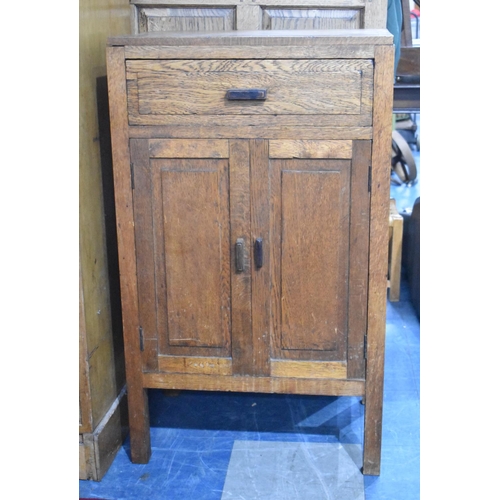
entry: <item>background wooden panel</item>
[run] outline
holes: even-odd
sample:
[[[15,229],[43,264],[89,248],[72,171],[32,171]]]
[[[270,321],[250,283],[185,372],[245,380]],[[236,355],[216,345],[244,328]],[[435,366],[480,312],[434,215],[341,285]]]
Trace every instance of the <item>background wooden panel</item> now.
[[[387,0],[238,0],[169,0],[131,0],[131,26],[132,32],[137,33],[148,28],[145,22],[146,17],[154,18],[162,16],[154,11],[180,10],[184,10],[196,17],[203,10],[208,11],[207,18],[217,16],[217,11],[234,8],[236,12],[234,19],[234,27],[229,29],[245,30],[262,29],[314,29],[321,25],[327,28],[342,28],[344,23],[357,28],[385,28],[387,16]],[[201,29],[205,24],[186,20],[186,25],[194,29]],[[162,25],[152,23],[151,30],[158,29]],[[274,11],[271,15],[267,14],[266,10]],[[270,28],[266,27],[274,22],[275,26]],[[215,22],[208,20],[208,27]],[[268,19],[264,21],[266,14]],[[166,22],[166,28],[170,27]],[[147,9],[148,13],[144,14]]]
[[[308,9],[304,8],[300,9],[277,9],[265,7],[262,13],[262,29],[267,30],[284,30],[289,29],[293,30],[314,29],[359,29],[363,27],[363,14],[361,10],[343,9]]]
[[[81,0],[79,6],[79,181],[79,260],[81,276],[80,293],[80,334],[81,338],[80,349],[80,400],[81,410],[80,433],[92,433],[113,404],[125,382],[123,348],[121,325],[113,311],[114,297],[109,295],[115,292],[113,277],[117,277],[117,269],[112,268],[108,256],[109,242],[106,230],[109,212],[105,212],[105,196],[109,196],[106,181],[111,172],[111,163],[109,139],[109,121],[104,120],[105,129],[103,130],[101,117],[107,114],[107,97],[104,83],[106,74],[105,51],[107,36],[129,33],[129,2],[125,0]],[[87,470],[87,461],[80,466],[86,471],[84,478],[96,480],[106,472],[106,463],[98,469]]]
[[[138,33],[165,31],[170,31],[174,32],[183,31],[223,31],[235,29],[235,8],[200,8],[158,7],[154,8],[142,7],[138,7],[136,13],[133,14],[136,18]]]

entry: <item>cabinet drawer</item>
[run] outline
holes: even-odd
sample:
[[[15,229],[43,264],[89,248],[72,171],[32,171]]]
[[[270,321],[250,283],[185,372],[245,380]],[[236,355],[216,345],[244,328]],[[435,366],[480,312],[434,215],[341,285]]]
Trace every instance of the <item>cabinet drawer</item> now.
[[[202,115],[209,116],[230,115],[234,116],[255,115],[320,115],[350,115],[350,124],[354,121],[360,125],[370,124],[373,93],[373,66],[371,60],[347,60],[128,60],[126,64],[129,119],[130,125],[159,125],[172,123],[172,116]],[[266,100],[228,100],[227,91],[234,89],[266,89]]]

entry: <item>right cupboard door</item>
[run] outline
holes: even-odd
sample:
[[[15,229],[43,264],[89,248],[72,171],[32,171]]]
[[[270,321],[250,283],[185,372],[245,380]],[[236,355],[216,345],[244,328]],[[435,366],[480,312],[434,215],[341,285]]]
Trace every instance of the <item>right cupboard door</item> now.
[[[366,331],[367,305],[370,181],[369,176],[369,165],[371,154],[371,141],[333,140],[329,141],[269,140],[269,147],[269,246],[271,297],[269,305],[271,325],[270,346],[271,350],[270,375],[276,377],[308,377],[350,379],[364,379],[364,340]]]

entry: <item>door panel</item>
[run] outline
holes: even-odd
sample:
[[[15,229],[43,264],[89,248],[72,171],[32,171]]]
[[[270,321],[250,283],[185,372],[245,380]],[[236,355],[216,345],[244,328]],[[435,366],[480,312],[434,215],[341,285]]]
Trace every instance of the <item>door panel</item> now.
[[[371,141],[270,141],[270,242],[271,310],[272,322],[271,345],[271,375],[279,377],[288,376],[297,377],[364,378],[364,337],[366,329],[369,223],[369,165],[371,154]]]
[[[131,141],[134,176],[134,211],[137,251],[139,301],[144,370],[177,373],[287,377],[363,378],[364,374],[363,346],[366,323],[369,211],[368,168],[371,149],[370,141],[198,140],[136,139]],[[235,248],[237,241],[243,244],[241,270],[236,265]],[[257,240],[262,240],[262,262],[258,261],[254,245]]]
[[[229,357],[231,348],[230,329],[231,318],[230,279],[229,178],[228,141],[199,141],[196,158],[164,158],[170,156],[186,156],[191,154],[192,145],[190,141],[174,140],[133,140],[131,144],[134,173],[134,211],[137,252],[140,321],[143,335],[143,365],[146,372],[155,370],[194,373],[227,372],[230,367]],[[199,158],[210,155],[226,156],[226,158]],[[164,358],[173,356],[169,361]]]
[[[273,338],[273,358],[304,360],[345,361],[347,341],[348,263],[349,231],[350,169],[351,162],[347,160],[292,159],[294,160],[270,160],[272,195],[272,260],[274,264],[272,280],[277,290],[273,298],[274,333]]]
[[[230,343],[230,281],[229,269],[230,261],[228,178],[228,162],[224,159],[166,159],[162,160],[151,160],[152,184],[152,201],[154,216],[154,225],[159,344],[161,354],[195,355],[210,355],[213,349],[218,349],[213,355],[228,354]]]
[[[229,258],[227,179],[227,161],[223,160],[170,160],[161,162],[158,166],[161,182],[161,199],[153,201],[158,208],[159,221],[163,228],[163,245],[161,249],[164,255],[167,298],[167,333],[169,346],[224,347],[229,344]],[[152,162],[153,170],[157,167],[156,162]],[[183,166],[189,161],[189,170]]]
[[[345,275],[342,259],[343,250],[342,239],[346,234],[346,228],[341,228],[343,202],[342,198],[340,173],[333,171],[297,171],[283,170],[281,182],[282,205],[281,282],[282,306],[281,348],[297,350],[322,350],[335,351],[339,350],[338,339],[343,339],[346,333],[345,320],[342,316],[345,297],[341,289],[341,275]]]

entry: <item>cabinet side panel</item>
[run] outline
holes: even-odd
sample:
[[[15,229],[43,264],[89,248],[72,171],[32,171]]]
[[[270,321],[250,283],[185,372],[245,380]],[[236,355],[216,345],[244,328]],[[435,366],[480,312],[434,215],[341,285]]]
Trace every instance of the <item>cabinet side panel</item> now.
[[[394,46],[376,47],[374,90],[374,121],[372,165],[372,186],[370,222],[369,288],[366,381],[365,433],[363,467],[363,474],[380,475],[384,364],[387,288],[389,207],[390,191],[390,163],[394,67]]]
[[[147,463],[151,454],[149,416],[147,394],[142,385],[142,367],[138,329],[139,325],[138,310],[137,276],[132,193],[131,188],[129,142],[127,120],[126,83],[124,57],[124,49],[120,47],[108,47],[107,52],[108,85],[109,93],[114,178],[120,275],[126,371],[129,412],[131,456],[134,463]]]

